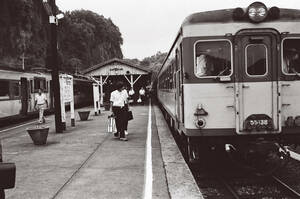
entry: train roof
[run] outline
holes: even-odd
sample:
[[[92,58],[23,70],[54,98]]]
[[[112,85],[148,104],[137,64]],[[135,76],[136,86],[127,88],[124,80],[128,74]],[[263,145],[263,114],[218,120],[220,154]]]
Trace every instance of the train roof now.
[[[190,25],[200,23],[224,23],[235,22],[248,21],[247,19],[239,20],[234,20],[233,16],[235,9],[236,8],[232,9],[227,9],[208,11],[200,12],[192,14],[187,17],[186,18],[182,24],[182,26]],[[292,9],[279,8],[280,13],[279,18],[280,19],[267,19],[266,22],[278,20],[281,21],[300,21],[300,10]],[[242,9],[245,10],[247,9]]]

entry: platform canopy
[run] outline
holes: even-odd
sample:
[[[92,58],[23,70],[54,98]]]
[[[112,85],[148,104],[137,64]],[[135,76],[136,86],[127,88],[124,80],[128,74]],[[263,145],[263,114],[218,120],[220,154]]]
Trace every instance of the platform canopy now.
[[[134,65],[125,61],[120,59],[115,58],[105,62],[95,65],[83,71],[84,74],[88,76],[108,76],[127,75],[146,75],[150,73],[148,72],[151,72],[146,69],[136,65]]]
[[[145,68],[127,62],[121,59],[115,58],[105,62],[95,65],[83,71],[84,75],[92,78],[95,82],[94,87],[98,86],[100,90],[100,104],[103,104],[104,85],[106,85],[106,90],[110,90],[111,82],[115,80],[121,80],[126,82],[130,85],[130,89],[135,90],[135,93],[137,93],[139,88],[143,87],[145,88],[150,83],[151,71]]]

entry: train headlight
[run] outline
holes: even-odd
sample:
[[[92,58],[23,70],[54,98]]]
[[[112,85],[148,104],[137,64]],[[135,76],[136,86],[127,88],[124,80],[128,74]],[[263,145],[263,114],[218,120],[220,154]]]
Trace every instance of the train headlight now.
[[[203,118],[197,118],[197,120],[195,122],[196,127],[201,129],[205,127],[206,123],[205,119]]]
[[[268,12],[267,8],[263,3],[259,2],[254,2],[248,7],[248,11],[247,11],[249,19],[253,22],[256,23],[261,22],[267,18]]]

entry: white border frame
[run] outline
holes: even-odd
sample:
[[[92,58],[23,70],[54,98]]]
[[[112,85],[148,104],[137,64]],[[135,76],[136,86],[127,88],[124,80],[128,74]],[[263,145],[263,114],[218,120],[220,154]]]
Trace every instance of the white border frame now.
[[[232,42],[228,39],[212,39],[210,40],[197,40],[194,44],[193,56],[194,62],[194,75],[198,78],[202,79],[213,78],[219,77],[220,76],[198,76],[196,72],[196,45],[201,42],[207,42],[224,41],[228,41],[230,45],[230,50],[231,56],[230,54],[231,63],[230,61],[231,65],[231,72],[230,74],[225,76],[226,75],[221,75],[220,77],[228,77],[232,76],[233,72],[233,50],[232,45],[233,47]]]
[[[295,73],[288,73],[284,72],[283,67],[283,44],[285,40],[290,39],[296,39],[300,40],[300,37],[286,37],[282,39],[281,44],[281,57],[280,55],[281,59],[281,63],[280,61],[281,65],[281,72],[285,75],[290,76],[294,76],[297,74]],[[300,57],[299,58],[300,60]]]
[[[248,77],[263,77],[267,75],[269,71],[268,69],[269,65],[268,58],[268,49],[266,45],[262,43],[260,44],[247,44],[245,48],[245,71]],[[249,46],[253,46],[256,45],[263,45],[265,47],[266,51],[265,50],[266,54],[266,72],[262,75],[250,75],[248,72],[247,67],[248,69],[247,60],[248,60],[247,57],[248,59],[247,49]]]

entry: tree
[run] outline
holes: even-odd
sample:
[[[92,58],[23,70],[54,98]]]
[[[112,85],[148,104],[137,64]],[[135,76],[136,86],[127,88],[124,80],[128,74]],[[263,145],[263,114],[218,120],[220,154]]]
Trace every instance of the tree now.
[[[105,61],[116,57],[121,58],[123,57],[120,45],[124,42],[119,31],[118,27],[114,25],[111,19],[106,19],[102,16],[90,11],[84,10],[77,10],[75,11],[65,13],[65,19],[61,22],[60,32],[59,37],[60,35],[60,50],[64,56],[63,62],[64,66],[70,66],[69,60],[73,58],[79,59],[81,63],[80,65],[80,69],[84,69],[91,66]]]
[[[44,67],[46,66],[51,67],[50,62],[51,57],[50,50],[50,28],[47,14],[45,12],[41,0],[0,0],[0,64],[7,66],[18,68],[22,68],[22,61],[26,59],[26,69],[33,67]],[[59,53],[60,63],[60,69],[66,71],[71,72],[80,71],[91,66],[115,57],[119,58],[123,58],[121,47],[123,40],[118,27],[109,18],[105,18],[101,15],[87,10],[78,10],[70,12],[66,12],[64,17],[60,22],[58,28]]]

